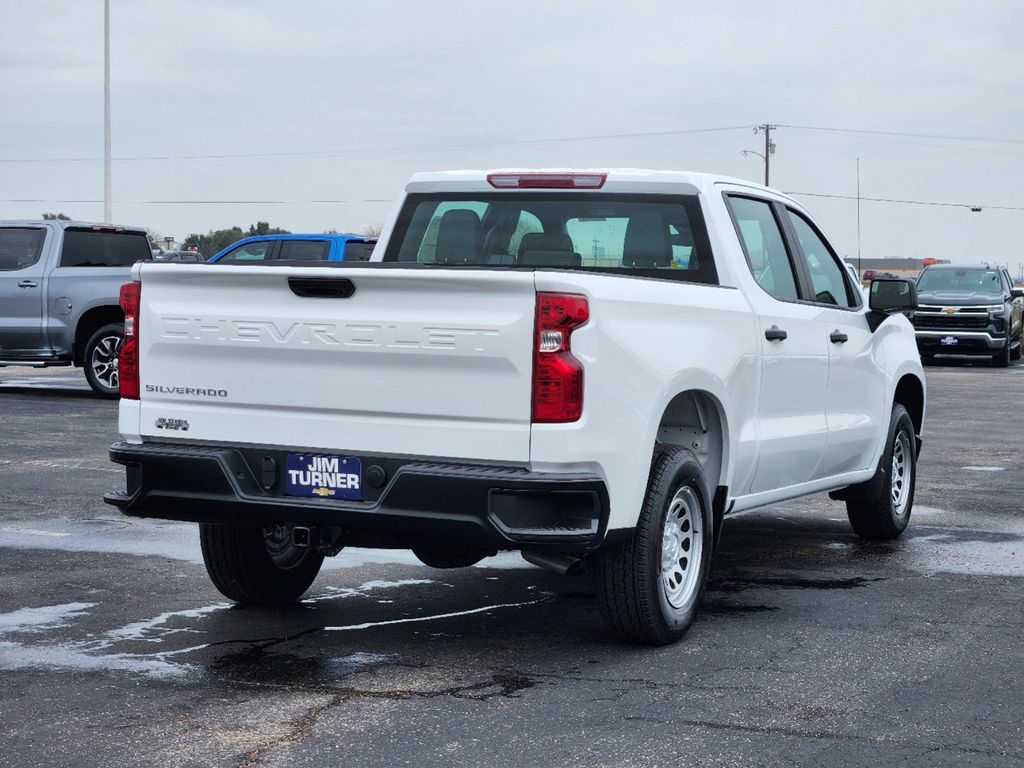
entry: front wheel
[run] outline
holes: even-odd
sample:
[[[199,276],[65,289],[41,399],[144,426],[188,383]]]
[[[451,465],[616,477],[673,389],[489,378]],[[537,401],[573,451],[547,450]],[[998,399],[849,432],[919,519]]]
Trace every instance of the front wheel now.
[[[994,367],[1005,368],[1010,366],[1011,360],[1011,355],[1010,342],[1008,341],[1005,347],[992,357]]]
[[[892,408],[887,446],[881,458],[877,472],[882,482],[872,485],[870,481],[864,485],[875,490],[872,494],[856,494],[846,502],[849,521],[857,535],[869,539],[894,539],[899,537],[908,525],[915,493],[917,449],[913,423],[906,409],[897,402]]]
[[[701,465],[692,452],[678,446],[661,446],[654,455],[646,494],[636,531],[629,540],[599,550],[592,559],[592,570],[600,609],[606,622],[624,640],[652,645],[666,645],[682,637],[697,615],[707,580],[713,546],[713,518],[706,480]]]
[[[119,394],[118,359],[124,328],[122,323],[112,323],[98,329],[87,342],[83,358],[84,370],[87,381],[96,394],[105,398],[117,398]]]
[[[200,527],[200,539],[204,562],[212,582],[223,595],[239,603],[259,605],[280,605],[295,601],[308,589],[318,574],[324,558],[323,554],[310,547],[297,547],[291,542],[291,527],[283,524],[264,528],[202,523]]]

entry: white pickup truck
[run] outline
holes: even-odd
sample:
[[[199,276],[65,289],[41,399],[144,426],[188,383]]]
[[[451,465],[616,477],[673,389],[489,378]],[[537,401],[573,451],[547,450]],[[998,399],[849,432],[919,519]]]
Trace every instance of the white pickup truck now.
[[[589,566],[604,617],[627,640],[658,644],[680,638],[698,611],[723,515],[826,490],[845,500],[853,529],[865,538],[897,538],[910,518],[925,402],[925,382],[911,324],[904,315],[916,305],[915,287],[906,281],[875,281],[866,308],[861,292],[803,206],[776,191],[740,180],[693,173],[617,170],[606,172],[459,172],[419,174],[410,182],[369,263],[288,266],[138,265],[122,293],[127,328],[120,366],[120,433],[111,458],[127,467],[127,488],[105,498],[129,515],[199,522],[206,566],[215,585],[234,601],[265,604],[293,601],[311,585],[325,557],[346,546],[408,548],[431,567],[468,566],[500,550],[519,550],[527,560],[563,573]]]

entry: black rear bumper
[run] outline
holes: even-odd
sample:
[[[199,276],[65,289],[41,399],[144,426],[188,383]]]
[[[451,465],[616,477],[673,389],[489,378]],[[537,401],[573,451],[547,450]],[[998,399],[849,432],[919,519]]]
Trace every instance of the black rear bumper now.
[[[608,520],[608,495],[604,481],[596,475],[531,472],[523,468],[406,461],[385,457],[365,457],[363,462],[381,467],[384,478],[378,490],[368,489],[367,500],[359,502],[286,496],[278,469],[268,474],[267,465],[280,466],[280,449],[216,447],[155,443],[114,443],[110,459],[127,467],[126,491],[109,493],[103,498],[129,516],[230,524],[262,526],[278,523],[343,529],[345,537],[364,546],[407,546],[441,544],[506,549],[551,545],[560,550],[589,550],[602,541]]]

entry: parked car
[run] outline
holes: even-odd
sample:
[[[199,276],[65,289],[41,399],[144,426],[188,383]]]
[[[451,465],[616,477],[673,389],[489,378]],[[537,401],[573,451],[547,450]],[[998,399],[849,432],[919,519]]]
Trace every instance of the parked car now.
[[[132,264],[151,259],[150,245],[144,229],[73,221],[21,220],[0,222],[0,366],[15,365],[49,366],[72,365],[83,367],[88,383],[97,394],[106,397],[118,397],[118,353],[122,337],[124,316],[118,300],[120,286],[130,278]]]
[[[998,266],[979,265],[975,266],[937,265],[927,267],[920,275],[917,282],[919,306],[914,315],[917,342],[922,358],[928,359],[940,354],[989,356],[996,367],[1006,367],[1021,357],[1024,326],[1024,290],[1015,287],[1006,269]]]
[[[185,263],[193,263],[204,262],[205,260],[200,252],[196,250],[174,250],[170,251],[153,251],[153,261]]]
[[[468,566],[500,550],[519,550],[528,561],[564,574],[590,564],[603,617],[625,639],[658,645],[679,639],[698,612],[724,515],[823,491],[845,500],[852,529],[866,538],[898,538],[910,519],[925,404],[925,381],[907,312],[915,306],[913,283],[876,280],[869,307],[818,226],[799,203],[777,191],[736,179],[692,173],[626,170],[603,172],[461,172],[418,174],[409,183],[371,263],[236,270],[227,267],[141,265],[121,297],[138,333],[127,335],[119,422],[124,441],[111,446],[112,460],[127,466],[127,488],[105,497],[128,515],[198,521],[207,571],[220,592],[240,603],[275,604],[296,600],[315,579],[324,558],[345,546],[408,547],[426,564],[441,568]]]
[[[245,264],[264,263],[284,263],[298,261],[368,261],[377,242],[376,238],[350,234],[332,234],[284,234],[255,236],[242,239],[212,256],[208,262]]]

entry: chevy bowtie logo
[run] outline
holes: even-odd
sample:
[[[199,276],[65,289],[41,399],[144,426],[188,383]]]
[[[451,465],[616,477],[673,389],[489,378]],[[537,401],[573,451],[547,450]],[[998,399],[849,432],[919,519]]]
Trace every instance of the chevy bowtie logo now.
[[[954,307],[946,307],[942,309],[942,313],[950,314],[954,314],[958,312],[960,308]]]
[[[317,488],[313,490],[312,489],[312,493],[321,497],[327,497],[332,496],[336,493],[333,489],[323,488]]]

